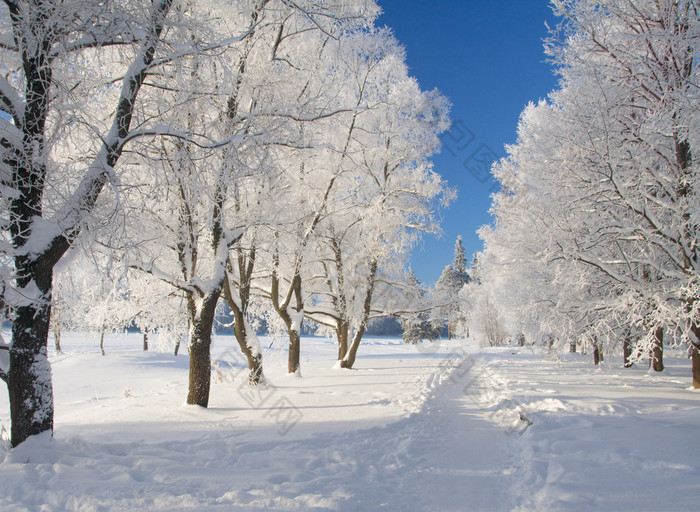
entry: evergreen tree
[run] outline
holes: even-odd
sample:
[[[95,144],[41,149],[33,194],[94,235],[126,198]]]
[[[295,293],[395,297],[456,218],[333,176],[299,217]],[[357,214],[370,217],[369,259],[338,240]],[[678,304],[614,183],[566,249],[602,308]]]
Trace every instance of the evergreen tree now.
[[[462,318],[458,302],[458,295],[463,286],[472,280],[467,270],[465,250],[462,244],[462,237],[458,236],[455,245],[454,257],[453,261],[450,265],[446,266],[436,284],[436,288],[441,294],[445,305],[441,308],[444,321],[448,328],[448,336],[451,340]]]
[[[440,329],[438,324],[431,319],[429,312],[421,312],[409,317],[405,317],[402,322],[402,330],[403,328],[402,338],[405,343],[410,343],[415,344],[425,340],[432,342],[439,338],[440,334]],[[426,292],[421,286],[420,282],[415,275],[412,269],[409,268],[407,280],[408,284],[416,289],[422,296]]]

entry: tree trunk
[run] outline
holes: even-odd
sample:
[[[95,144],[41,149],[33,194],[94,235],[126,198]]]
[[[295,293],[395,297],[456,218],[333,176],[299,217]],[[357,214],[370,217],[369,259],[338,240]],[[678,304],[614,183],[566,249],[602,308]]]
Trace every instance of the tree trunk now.
[[[599,365],[602,359],[601,356],[600,346],[598,342],[594,342],[593,345],[593,353],[594,365]]]
[[[300,268],[301,262],[298,258],[295,264],[295,274],[290,284],[287,294],[283,303],[279,302],[279,261],[277,253],[273,257],[273,269],[271,285],[271,297],[274,308],[287,327],[289,338],[288,373],[299,373],[300,369],[300,334],[304,313],[304,307],[302,295]],[[292,298],[295,298],[295,307],[291,308],[293,313],[289,309]]]
[[[7,378],[11,417],[11,444],[14,448],[31,436],[52,430],[54,412],[52,379],[47,347],[50,322],[52,267],[43,268],[38,264],[28,264],[22,270],[23,278],[18,278],[18,285],[31,290],[32,283],[36,285],[36,298],[31,304],[18,307],[12,326],[12,344],[9,351],[10,364]]]
[[[651,354],[650,362],[650,366],[654,371],[659,372],[664,371],[663,358],[663,327],[658,327],[655,331],[655,339]]]
[[[288,368],[288,373],[300,373],[300,336],[301,322],[295,322],[290,313],[287,309],[278,309],[278,314],[285,324],[288,334],[289,339]],[[295,310],[293,314],[303,316],[303,309],[297,310],[295,308],[291,308]]]
[[[101,355],[105,357],[104,343],[104,339],[105,335],[106,327],[103,325],[101,329],[100,340],[100,347]]]
[[[210,353],[213,325],[219,293],[212,293],[202,300],[201,309],[191,312],[192,325],[190,335],[189,352],[190,356],[189,375],[189,388],[186,404],[202,406],[206,408],[208,404],[211,382],[211,357]]]
[[[148,331],[146,328],[143,333],[143,351],[148,351]]]
[[[693,389],[700,389],[700,350],[697,346],[693,345],[691,347],[692,380],[692,385]]]
[[[352,343],[345,357],[341,362],[341,368],[352,368],[354,364],[356,357],[371,311],[371,303],[375,284],[378,265],[378,261],[376,259],[371,262],[366,293],[363,306],[363,315],[358,329],[353,338]]]
[[[364,329],[361,327],[355,335],[347,353],[345,357],[341,362],[341,368],[351,369],[353,367],[359,347],[363,334]]]
[[[249,372],[249,384],[255,386],[264,381],[263,368],[263,362],[261,353],[254,354],[248,343],[248,332],[249,328],[244,313],[234,304],[229,303],[234,315],[234,333],[241,350],[246,357],[248,362]]]
[[[189,385],[188,394],[186,402],[191,405],[198,405],[206,408],[208,404],[210,390],[211,376],[211,362],[210,351],[211,339],[204,338],[197,332],[197,324],[192,330],[190,340],[189,353],[190,357],[189,370]]]
[[[338,343],[338,360],[341,361],[344,359],[348,351],[349,329],[349,323],[345,319],[340,319],[336,321],[336,332]]]
[[[290,325],[288,325],[289,335],[289,350],[288,373],[300,373],[300,350],[301,336],[300,336],[304,314],[304,308],[301,285],[301,275],[297,273],[292,282],[293,292],[296,305],[292,308],[294,316]]]
[[[246,313],[250,299],[250,288],[255,260],[255,252],[253,248],[247,257],[239,251],[238,261],[239,273],[241,283],[236,291],[232,287],[232,281],[227,272],[224,287],[224,297],[234,316],[234,334],[242,352],[247,359],[249,370],[249,385],[256,386],[264,381],[262,354],[257,341],[250,339],[252,332],[247,320]],[[234,300],[234,294],[237,290],[239,301]],[[230,267],[230,261],[226,264]]]
[[[623,342],[623,349],[624,367],[629,368],[633,366],[631,359],[633,350],[632,343],[632,338],[629,334],[625,336]]]
[[[328,289],[332,296],[332,300],[337,312],[335,331],[338,343],[338,360],[341,361],[345,358],[348,350],[349,334],[350,324],[348,320],[348,315],[347,298],[345,284],[345,266],[343,260],[343,253],[341,247],[340,240],[334,236],[331,239],[331,245],[334,255],[337,285],[334,294],[334,289],[332,273],[328,268],[325,263],[323,264],[326,274],[326,280]]]
[[[47,20],[53,15],[53,5],[41,4],[43,11],[39,16],[36,8],[16,2],[7,2],[16,44],[22,49],[22,66],[25,78],[24,112],[14,112],[15,124],[21,131],[21,142],[15,146],[11,156],[7,151],[3,156],[3,185],[13,189],[8,211],[3,210],[3,223],[8,224],[13,248],[19,251],[14,257],[15,287],[30,300],[28,305],[19,305],[12,323],[12,342],[9,355],[8,388],[11,417],[11,445],[17,446],[29,437],[53,429],[53,395],[51,371],[47,350],[50,321],[53,267],[65,251],[62,239],[38,256],[24,250],[35,226],[35,220],[43,218],[43,195],[47,172],[45,161],[45,126],[49,108],[53,70],[50,61],[50,51],[53,44]],[[11,171],[11,183],[5,173]]]
[[[182,337],[178,337],[175,344],[174,351],[174,356],[178,356],[181,343]],[[188,326],[187,332],[189,333],[191,329],[191,321],[188,317],[187,327]]]
[[[54,335],[54,345],[56,354],[60,354],[61,352],[61,330],[60,325],[56,324],[55,324],[53,329]]]
[[[50,328],[53,332],[55,353],[60,355],[61,351],[61,310],[59,293],[55,293],[52,286],[53,297],[51,311]]]
[[[298,330],[293,329],[289,328],[289,348],[288,371],[291,374],[300,372],[300,334]]]
[[[690,348],[691,352],[692,384],[693,389],[700,389],[700,325],[692,324],[690,332],[691,340],[691,344]]]
[[[576,340],[571,340],[570,343],[570,353],[576,353],[577,351],[577,345]]]

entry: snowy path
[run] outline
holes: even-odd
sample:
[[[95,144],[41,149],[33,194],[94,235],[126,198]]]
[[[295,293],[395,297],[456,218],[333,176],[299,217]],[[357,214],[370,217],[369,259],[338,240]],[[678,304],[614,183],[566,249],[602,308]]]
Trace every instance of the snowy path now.
[[[405,474],[400,476],[401,488],[406,497],[399,506],[389,506],[387,510],[456,511],[491,511],[510,510],[512,506],[507,489],[508,477],[512,472],[509,462],[508,446],[510,441],[510,432],[492,421],[483,401],[485,392],[480,372],[483,368],[462,362],[426,404],[424,414],[413,417],[404,428],[410,433],[413,467]]]

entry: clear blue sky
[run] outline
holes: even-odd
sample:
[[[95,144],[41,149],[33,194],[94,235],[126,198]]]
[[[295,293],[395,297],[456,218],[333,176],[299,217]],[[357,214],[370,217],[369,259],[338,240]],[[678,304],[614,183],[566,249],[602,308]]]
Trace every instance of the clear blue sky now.
[[[546,0],[377,0],[385,13],[379,18],[379,24],[389,26],[406,49],[411,75],[415,76],[424,90],[437,88],[452,101],[452,131],[443,137],[444,147],[434,161],[436,170],[445,177],[450,185],[458,189],[458,200],[443,213],[443,238],[426,237],[413,254],[411,260],[416,275],[423,283],[432,283],[438,278],[444,267],[452,261],[454,244],[458,235],[462,235],[465,248],[469,256],[482,248],[475,231],[482,225],[490,223],[489,206],[494,184],[488,173],[491,161],[506,155],[504,145],[515,142],[518,117],[527,103],[544,98],[556,85],[556,79],[543,51],[543,40],[547,35],[546,20],[552,28],[558,24]]]

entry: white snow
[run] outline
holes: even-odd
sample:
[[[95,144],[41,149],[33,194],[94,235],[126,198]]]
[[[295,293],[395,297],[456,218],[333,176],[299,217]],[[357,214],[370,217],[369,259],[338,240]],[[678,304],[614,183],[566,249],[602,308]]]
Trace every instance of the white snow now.
[[[269,510],[298,511],[633,510],[694,510],[700,490],[700,446],[696,433],[700,418],[700,394],[689,390],[689,361],[667,354],[668,372],[651,377],[645,368],[622,369],[616,360],[598,369],[578,355],[563,361],[522,348],[479,349],[444,343],[436,350],[423,350],[396,340],[368,339],[363,343],[354,370],[332,369],[338,347],[330,340],[309,337],[302,340],[303,379],[287,377],[285,341],[263,340],[267,385],[256,389],[247,386],[248,371],[232,337],[214,338],[215,367],[209,409],[183,405],[187,383],[187,356],[142,351],[140,334],[106,336],[107,357],[99,355],[99,335],[67,335],[62,338],[63,354],[52,356],[56,406],[55,437],[39,436],[6,453],[0,448],[0,511],[156,510],[239,511]],[[10,427],[6,394],[0,395],[0,432]]]

